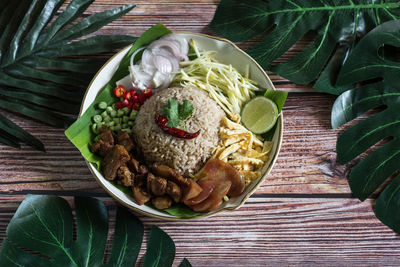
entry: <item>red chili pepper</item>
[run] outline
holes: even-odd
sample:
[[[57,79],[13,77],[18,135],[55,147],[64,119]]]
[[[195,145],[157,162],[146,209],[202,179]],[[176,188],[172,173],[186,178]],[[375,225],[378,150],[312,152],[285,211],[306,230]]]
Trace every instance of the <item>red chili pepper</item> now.
[[[131,99],[132,102],[134,103],[139,102],[139,97],[137,95],[133,95]]]
[[[139,104],[141,103],[136,102],[134,104],[133,102],[132,109],[133,109],[137,111],[139,110],[141,105]]]
[[[121,109],[125,106],[124,105],[122,101],[117,101],[115,104],[116,109]]]
[[[148,88],[146,89],[141,93],[144,94],[145,98],[147,99],[152,96],[153,92],[152,94],[152,88]]]
[[[123,97],[126,92],[126,88],[124,86],[121,85],[117,86],[114,90],[114,92],[115,96],[119,98],[119,97]]]
[[[130,101],[132,101],[133,96],[137,93],[133,90],[131,91],[127,91],[124,95],[124,99]]]
[[[138,101],[140,104],[141,106],[145,101],[146,99],[144,94],[142,93],[138,95]]]
[[[130,101],[126,99],[122,101],[122,103],[124,107],[128,107],[130,103]]]
[[[200,134],[200,130],[194,133],[190,133],[186,131],[173,127],[169,127],[165,125],[168,123],[168,119],[156,113],[155,116],[155,121],[160,128],[166,133],[171,135],[172,136],[184,139],[191,139],[195,138]]]

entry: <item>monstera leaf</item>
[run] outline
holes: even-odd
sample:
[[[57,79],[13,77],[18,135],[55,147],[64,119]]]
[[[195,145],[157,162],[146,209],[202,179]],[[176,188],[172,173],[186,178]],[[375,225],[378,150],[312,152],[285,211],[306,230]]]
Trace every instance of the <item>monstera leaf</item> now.
[[[345,92],[335,102],[332,112],[332,126],[336,128],[354,119],[369,110],[384,107],[385,109],[373,115],[344,131],[339,137],[337,143],[337,154],[339,162],[343,164],[350,162],[378,142],[385,139],[386,143],[363,158],[352,170],[349,176],[349,183],[354,195],[363,201],[383,185],[389,177],[396,174],[400,169],[400,64],[396,58],[396,54],[385,53],[385,47],[400,47],[400,20],[384,23],[373,30],[362,39],[349,56],[338,77],[338,84],[354,84],[358,82],[364,82],[363,86]],[[375,205],[375,213],[379,219],[400,234],[400,177],[396,177],[383,191],[378,198]],[[377,82],[367,82],[372,80]]]
[[[297,84],[308,84],[320,76],[314,87],[319,90],[330,93],[339,94],[349,89],[349,86],[334,87],[336,76],[347,54],[357,40],[376,26],[386,21],[400,18],[400,5],[397,0],[374,1],[368,0],[289,0],[275,1],[249,0],[245,1],[239,0],[221,0],[210,27],[219,34],[234,41],[246,41],[256,37],[266,32],[266,36],[259,42],[248,50],[247,52],[260,63],[263,68],[278,74]],[[312,31],[316,36],[311,44],[288,61],[277,64],[272,63],[278,59],[306,34]]]
[[[75,57],[102,53],[133,43],[134,37],[118,35],[98,35],[83,39],[81,38],[96,31],[100,28],[130,11],[136,5],[129,5],[123,6],[89,16],[78,22],[74,22],[88,7],[95,0],[72,0],[64,10],[56,16],[58,9],[66,0],[26,0],[22,1],[0,1],[0,107],[55,127],[64,127],[72,123],[72,119],[67,114],[77,114],[84,90],[90,81],[92,76],[104,62],[104,59],[92,57]],[[0,142],[10,146],[19,147],[20,140],[40,150],[44,150],[43,144],[37,139],[0,114]]]
[[[102,202],[92,198],[75,197],[76,225],[76,241],[73,237],[74,222],[71,209],[67,201],[59,197],[51,196],[28,195],[19,207],[7,228],[7,236],[3,241],[0,253],[0,266],[105,266],[135,266],[142,243],[144,229],[143,225],[137,217],[123,208],[117,208],[115,229],[111,251],[106,263],[103,263],[107,240],[108,230],[108,214],[106,208]],[[144,262],[144,266],[168,267],[172,265],[175,254],[175,244],[167,234],[154,225],[151,229]],[[180,264],[184,266],[192,266],[186,259]]]

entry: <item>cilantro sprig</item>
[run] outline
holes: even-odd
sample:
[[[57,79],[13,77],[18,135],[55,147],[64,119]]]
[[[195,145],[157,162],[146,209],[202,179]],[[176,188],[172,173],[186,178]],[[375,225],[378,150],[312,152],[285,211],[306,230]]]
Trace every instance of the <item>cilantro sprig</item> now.
[[[168,100],[168,104],[163,107],[163,116],[167,118],[168,120],[167,127],[175,127],[182,126],[186,130],[185,120],[189,118],[193,113],[193,107],[190,101],[186,100],[185,99],[181,105],[177,100],[173,98],[169,98]]]

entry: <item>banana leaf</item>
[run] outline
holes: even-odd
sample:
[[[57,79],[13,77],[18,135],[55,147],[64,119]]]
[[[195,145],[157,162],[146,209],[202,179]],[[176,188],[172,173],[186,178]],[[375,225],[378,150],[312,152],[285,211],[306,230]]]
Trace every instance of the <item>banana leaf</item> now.
[[[151,43],[152,42],[165,35],[171,33],[171,31],[161,24],[157,24],[142,34],[133,45],[122,60],[112,78],[100,92],[92,104],[88,108],[65,132],[65,134],[70,141],[78,148],[85,160],[93,164],[99,171],[100,169],[101,158],[89,150],[90,146],[95,136],[90,128],[92,121],[92,117],[100,112],[100,111],[97,107],[99,103],[103,101],[108,104],[112,104],[117,100],[112,91],[116,86],[115,82],[129,74],[128,68],[131,55],[138,49]],[[172,215],[184,218],[189,218],[197,216],[200,214],[195,212],[183,205],[175,205],[165,211]],[[117,188],[126,194],[132,195],[132,192],[125,187],[114,184]]]
[[[116,101],[116,98],[113,93],[117,81],[129,74],[128,68],[131,55],[138,49],[149,44],[155,40],[172,32],[159,23],[148,30],[136,41],[122,60],[121,63],[114,74],[112,78],[100,92],[93,103],[89,107],[65,132],[65,134],[70,141],[78,148],[84,158],[89,162],[94,164],[99,170],[101,158],[91,152],[89,148],[92,142],[94,135],[90,128],[92,121],[92,117],[97,114],[99,114],[98,104],[103,101],[110,105]]]

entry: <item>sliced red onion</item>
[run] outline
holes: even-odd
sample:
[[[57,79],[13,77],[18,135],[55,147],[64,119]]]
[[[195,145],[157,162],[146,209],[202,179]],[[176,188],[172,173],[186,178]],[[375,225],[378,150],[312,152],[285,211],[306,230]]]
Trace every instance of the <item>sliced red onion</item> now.
[[[142,69],[146,72],[150,74],[154,74],[154,73],[157,69],[155,65],[154,64],[154,55],[151,50],[146,49],[143,53],[141,63]]]
[[[172,57],[167,58],[167,57],[160,55],[156,55],[153,57],[154,65],[160,73],[168,74],[175,71],[179,68],[179,64],[177,59]]]
[[[162,89],[167,88],[172,81],[174,75],[170,74],[162,73],[158,71],[156,72],[155,73],[153,79],[153,83],[157,89]]]
[[[152,86],[152,79],[153,75],[146,72],[139,66],[141,65],[135,65],[131,67],[130,68],[130,74],[133,81],[134,87],[140,89],[140,90],[144,90]]]
[[[134,65],[133,62],[136,55],[141,51],[145,49],[146,49],[146,47],[142,47],[138,49],[132,54],[132,55],[130,59],[130,66],[132,67]]]
[[[163,49],[159,51],[159,53],[155,56],[161,56],[165,58],[170,62],[172,67],[170,71],[167,72],[173,72],[178,70],[179,68],[179,60],[175,57],[169,52],[166,50]],[[161,71],[161,69],[159,68],[157,69]],[[155,61],[156,61],[155,57],[154,60]]]
[[[187,40],[182,36],[174,34],[170,34],[165,36],[161,39],[169,40],[173,40],[178,42],[180,47],[180,60],[182,60],[187,61],[188,59],[187,54],[188,56],[189,49],[189,45]]]
[[[142,56],[141,61],[133,65],[133,62],[136,55],[145,48],[140,48],[134,52],[130,59],[130,75],[131,81],[134,87],[135,88],[143,90],[149,87],[156,89],[162,89],[168,87],[172,80],[175,74],[175,72],[179,70],[179,62],[183,60],[188,60],[187,56],[189,48],[188,42],[181,36],[170,34],[150,44],[143,53]]]
[[[154,54],[158,54],[159,50],[166,49],[166,50],[171,52],[175,57],[179,58],[180,56],[181,51],[180,50],[180,46],[178,42],[173,40],[166,40],[162,38],[158,40],[149,45],[148,49],[153,51]]]

